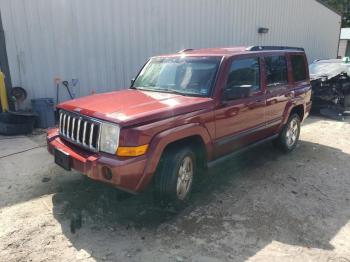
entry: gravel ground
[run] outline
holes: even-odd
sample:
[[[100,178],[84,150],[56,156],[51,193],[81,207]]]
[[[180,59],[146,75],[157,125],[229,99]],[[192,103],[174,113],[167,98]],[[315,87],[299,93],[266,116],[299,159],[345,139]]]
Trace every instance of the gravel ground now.
[[[194,191],[193,198],[189,206],[177,213],[172,210],[162,210],[155,205],[149,192],[138,196],[129,196],[105,185],[93,182],[78,173],[66,172],[54,165],[52,157],[46,153],[44,134],[13,138],[0,137],[0,261],[196,261],[200,262],[213,261],[350,261],[350,173],[350,122],[338,122],[311,116],[303,125],[300,143],[293,154],[283,155],[269,144],[256,148],[204,174]],[[71,219],[82,213],[82,228],[72,234],[70,229]]]

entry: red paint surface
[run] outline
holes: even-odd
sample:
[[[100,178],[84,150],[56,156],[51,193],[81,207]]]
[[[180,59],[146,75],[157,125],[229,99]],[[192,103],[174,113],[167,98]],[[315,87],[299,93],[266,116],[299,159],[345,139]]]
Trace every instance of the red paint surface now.
[[[171,117],[206,108],[206,104],[204,104],[212,99],[208,98],[183,96],[169,93],[165,93],[146,91],[142,91],[131,89],[124,90],[94,95],[72,100],[61,104],[57,107],[72,111],[79,110],[81,114],[82,114],[119,124],[122,126],[128,126]]]

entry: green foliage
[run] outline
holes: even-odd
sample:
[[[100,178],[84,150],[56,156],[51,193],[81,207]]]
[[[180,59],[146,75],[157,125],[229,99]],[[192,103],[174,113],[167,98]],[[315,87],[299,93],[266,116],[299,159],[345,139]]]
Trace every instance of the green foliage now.
[[[322,0],[323,2],[333,8],[342,13],[343,17],[342,22],[342,27],[350,27],[350,0]]]

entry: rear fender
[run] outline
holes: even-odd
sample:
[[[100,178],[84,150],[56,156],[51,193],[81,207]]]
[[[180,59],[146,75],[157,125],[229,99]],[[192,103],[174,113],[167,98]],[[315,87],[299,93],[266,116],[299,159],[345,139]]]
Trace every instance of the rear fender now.
[[[285,110],[283,114],[283,118],[281,124],[281,126],[279,128],[280,131],[286,123],[287,123],[292,110],[297,106],[298,106],[302,105],[304,109],[304,114],[305,116],[305,111],[306,105],[304,103],[304,99],[302,98],[295,98],[287,103]],[[303,120],[302,118],[301,120]]]

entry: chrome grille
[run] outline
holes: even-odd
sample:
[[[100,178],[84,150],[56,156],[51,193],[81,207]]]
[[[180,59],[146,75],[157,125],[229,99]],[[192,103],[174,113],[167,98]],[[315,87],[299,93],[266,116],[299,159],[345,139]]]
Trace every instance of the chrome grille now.
[[[63,111],[61,109],[59,116],[59,128],[60,136],[64,139],[88,150],[96,152],[99,150],[99,143],[101,123],[97,120],[80,115],[75,113]]]

